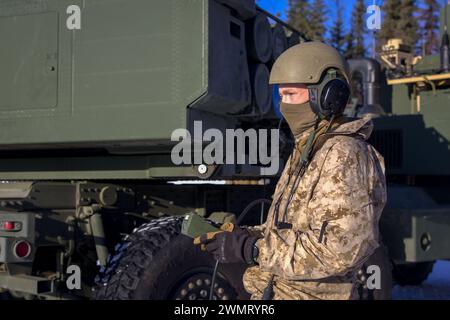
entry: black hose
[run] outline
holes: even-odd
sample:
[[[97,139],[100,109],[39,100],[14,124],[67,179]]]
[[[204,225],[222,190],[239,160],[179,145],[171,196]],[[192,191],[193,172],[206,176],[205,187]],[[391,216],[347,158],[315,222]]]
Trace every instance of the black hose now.
[[[212,278],[211,283],[209,298],[209,300],[213,300],[214,286],[219,264],[219,260],[216,260],[215,267],[214,269]]]
[[[236,225],[239,226],[243,219],[253,207],[261,203],[264,205],[264,203],[268,203],[270,206],[271,202],[271,201],[267,199],[259,199],[255,200],[249,204],[247,206],[242,212],[237,220]],[[213,300],[214,287],[217,273],[219,264],[219,260],[216,260],[216,262],[213,273],[211,283],[209,298],[209,300]],[[261,212],[261,222],[263,218],[263,209]]]
[[[255,206],[261,203],[266,203],[270,205],[273,202],[267,199],[258,199],[253,201],[249,204],[247,206],[242,212],[237,220],[236,224],[239,225],[240,225],[242,221],[251,209]],[[263,213],[262,211],[261,216]]]

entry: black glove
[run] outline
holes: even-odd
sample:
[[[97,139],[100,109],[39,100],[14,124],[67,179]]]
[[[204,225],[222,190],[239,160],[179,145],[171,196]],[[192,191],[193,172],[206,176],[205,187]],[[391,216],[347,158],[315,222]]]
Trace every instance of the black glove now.
[[[256,264],[256,260],[258,252],[255,244],[258,239],[258,237],[252,235],[246,230],[238,228],[231,232],[224,232],[216,233],[212,239],[203,238],[201,244],[205,245],[207,251],[213,254],[216,260],[217,260],[221,263],[246,263],[250,265]]]

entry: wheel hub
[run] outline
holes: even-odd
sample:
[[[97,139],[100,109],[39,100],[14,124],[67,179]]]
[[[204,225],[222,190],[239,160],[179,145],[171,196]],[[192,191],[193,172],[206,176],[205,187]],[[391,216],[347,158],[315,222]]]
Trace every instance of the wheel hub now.
[[[211,274],[202,272],[194,274],[186,278],[180,284],[174,291],[173,298],[176,300],[208,300],[210,296],[211,284],[212,278]],[[227,282],[223,279],[221,277],[217,276],[215,280],[213,294],[213,300],[227,300],[234,299],[235,295],[234,291]]]

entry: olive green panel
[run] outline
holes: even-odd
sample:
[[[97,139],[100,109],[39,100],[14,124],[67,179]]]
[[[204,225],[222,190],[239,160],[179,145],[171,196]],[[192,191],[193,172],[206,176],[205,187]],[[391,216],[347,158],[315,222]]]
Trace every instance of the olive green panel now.
[[[440,67],[440,55],[430,55],[422,58],[414,67],[414,71],[423,72],[433,72],[433,70],[439,71]]]
[[[399,115],[407,114],[411,114],[411,109],[412,111],[411,105],[410,94],[408,90],[408,87],[404,85],[393,85],[395,86],[391,86],[392,90],[392,114]]]
[[[0,39],[2,39],[2,47],[9,49],[0,51],[0,61],[7,62],[2,65],[0,80],[1,95],[0,102],[0,109],[3,113],[15,113],[30,109],[52,109],[56,107],[57,101],[57,74],[55,69],[57,64],[57,51],[58,37],[57,33],[58,15],[54,12],[40,14],[19,16],[15,17],[0,17]]]
[[[189,166],[171,166],[170,155],[152,156],[111,156],[104,157],[90,157],[46,158],[0,159],[0,180],[70,180],[117,179],[152,179],[174,177],[196,177],[197,173],[193,167]]]
[[[417,90],[418,99],[412,99],[413,85],[392,85],[392,113],[390,117],[376,119],[376,130],[380,132],[377,136],[382,137],[383,131],[386,133],[385,138],[378,141],[384,144],[379,146],[385,154],[385,159],[388,165],[388,173],[393,174],[422,175],[450,175],[450,147],[450,114],[449,110],[450,104],[450,89],[438,89],[434,91],[430,88]],[[440,67],[439,55],[425,56],[415,67],[415,70],[434,74],[432,70]],[[393,143],[392,136],[398,135],[398,139]],[[399,165],[391,166],[394,161]],[[382,94],[387,94],[383,90]]]
[[[450,140],[450,109],[450,89],[445,90],[439,90],[435,93],[432,91],[425,91],[420,94],[421,98],[421,110],[420,112],[423,116],[427,127],[432,128],[439,134],[440,139],[442,143],[446,143],[448,147]]]
[[[91,143],[115,141],[117,146],[130,142],[169,139],[173,129],[186,127],[186,109],[189,104],[204,94],[207,86],[207,33],[205,29],[208,1],[162,0],[15,0],[0,0],[0,30],[8,27],[8,32],[0,31],[0,43],[13,45],[0,53],[0,85],[0,148],[21,144],[80,143]],[[66,21],[69,16],[66,12],[69,5],[79,5],[81,9],[81,30],[67,30]]]
[[[405,114],[374,119],[375,130],[372,136],[374,146],[384,156],[388,174],[415,175],[450,175],[450,158],[449,141],[445,135],[448,129],[442,128],[436,117],[432,122],[426,115],[420,114],[409,115]],[[443,115],[444,122],[447,116]]]

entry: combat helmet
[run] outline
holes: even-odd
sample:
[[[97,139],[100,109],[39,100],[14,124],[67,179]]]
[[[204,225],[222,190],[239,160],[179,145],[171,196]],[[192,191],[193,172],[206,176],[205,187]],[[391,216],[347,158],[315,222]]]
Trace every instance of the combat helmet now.
[[[349,69],[348,64],[339,52],[332,47],[321,42],[314,41],[312,42],[305,42],[294,46],[285,51],[275,62],[272,68],[269,84],[293,84],[297,83],[306,84],[309,90],[311,109],[321,118],[327,118],[342,114],[350,98],[350,92]]]

